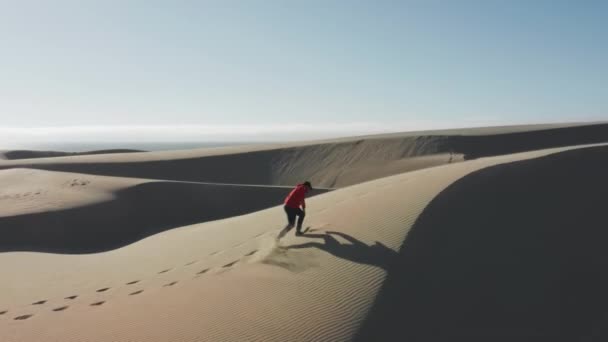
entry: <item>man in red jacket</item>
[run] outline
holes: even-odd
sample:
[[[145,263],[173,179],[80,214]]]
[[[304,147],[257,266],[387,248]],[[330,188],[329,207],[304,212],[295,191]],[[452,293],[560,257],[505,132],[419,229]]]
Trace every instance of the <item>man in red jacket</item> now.
[[[305,201],[306,194],[312,189],[311,183],[307,181],[297,185],[284,200],[284,209],[287,215],[288,223],[286,227],[280,232],[278,237],[279,239],[284,236],[287,232],[293,228],[296,220],[296,215],[298,218],[296,233],[297,236],[302,235],[302,225],[305,215],[306,206]]]

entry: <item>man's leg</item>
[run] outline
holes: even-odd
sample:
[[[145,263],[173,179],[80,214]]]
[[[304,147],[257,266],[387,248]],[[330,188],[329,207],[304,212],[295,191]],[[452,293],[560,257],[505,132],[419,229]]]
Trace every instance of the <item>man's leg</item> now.
[[[303,221],[305,216],[305,212],[299,208],[297,213],[298,219],[296,231],[296,235],[301,235],[303,234],[302,229]]]
[[[281,231],[277,237],[277,240],[280,239],[288,233],[294,226],[294,225],[296,218],[296,213],[294,209],[286,206],[285,205],[284,209],[286,213],[288,221],[288,223]]]

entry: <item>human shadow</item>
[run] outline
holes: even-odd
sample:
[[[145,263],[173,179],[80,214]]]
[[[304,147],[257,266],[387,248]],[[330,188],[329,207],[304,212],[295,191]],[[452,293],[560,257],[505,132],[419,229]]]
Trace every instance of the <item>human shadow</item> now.
[[[286,249],[299,249],[316,248],[329,253],[337,257],[358,263],[371,265],[386,269],[392,260],[398,253],[378,241],[371,245],[368,245],[352,236],[345,233],[334,231],[327,231],[323,234],[305,232],[302,236],[307,238],[322,239],[324,242],[308,242],[296,245],[291,245]],[[341,243],[335,236],[345,239],[348,243]]]

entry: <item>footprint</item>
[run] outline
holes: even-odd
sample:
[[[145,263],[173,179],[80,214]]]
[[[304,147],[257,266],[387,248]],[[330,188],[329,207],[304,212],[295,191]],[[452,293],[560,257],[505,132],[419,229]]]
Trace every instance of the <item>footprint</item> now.
[[[48,301],[46,300],[42,300],[37,302],[32,303],[32,305],[41,305],[46,303]]]
[[[53,309],[53,311],[58,312],[66,310],[69,306],[63,306],[61,307],[60,307]]]
[[[0,311],[0,315],[4,315],[5,314],[9,312],[7,311]]]
[[[157,273],[160,274],[166,273],[172,270],[173,269],[168,269],[164,270]]]
[[[173,286],[178,283],[177,281],[173,281],[173,282],[163,285],[163,287],[168,287]]]
[[[136,284],[140,282],[140,280],[137,280],[133,281],[126,283],[126,285],[132,285]]]
[[[183,266],[188,266],[192,265],[198,261],[192,261],[188,263]]]
[[[268,232],[263,232],[261,233],[260,233],[254,236],[254,238],[257,238],[267,233]]]
[[[101,301],[97,302],[90,304],[90,306],[100,306],[104,304],[106,302],[104,301]]]
[[[257,254],[257,250],[254,250],[246,254],[244,255],[246,256],[251,256],[255,254],[256,252]]]
[[[128,294],[131,296],[140,294],[145,291],[141,290],[137,290],[139,291],[136,291],[132,293]]]
[[[313,229],[309,226],[305,228],[302,232],[302,234],[306,234],[306,233],[315,231],[315,229]]]
[[[100,292],[98,293],[104,292],[110,289],[109,287],[107,288],[102,288],[97,290],[96,292]]]
[[[234,265],[239,261],[237,260],[235,261],[234,261],[224,265],[223,267],[222,265],[222,268],[226,268],[230,267]]]
[[[77,295],[74,295],[66,297],[63,299],[72,300],[73,300],[77,298],[79,296]]]
[[[216,251],[210,254],[209,255],[209,256],[213,256],[218,254],[222,251]]]
[[[84,186],[89,184],[91,182],[87,180],[85,180],[75,179],[70,182],[70,186],[74,187],[75,186]]]
[[[14,320],[24,320],[28,319],[34,315],[32,314],[29,314],[20,316],[14,318]]]
[[[203,274],[209,271],[209,268],[205,269],[204,269],[200,271],[197,273],[198,275]]]

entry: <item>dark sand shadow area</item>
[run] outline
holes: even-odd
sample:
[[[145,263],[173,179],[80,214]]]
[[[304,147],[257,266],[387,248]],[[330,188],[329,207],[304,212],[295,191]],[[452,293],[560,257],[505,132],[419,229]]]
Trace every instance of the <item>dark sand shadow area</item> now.
[[[173,182],[148,182],[116,192],[114,199],[104,202],[57,211],[51,211],[6,217],[0,217],[0,252],[15,251],[29,251],[73,254],[101,252],[121,247],[151,235],[177,227],[241,215],[280,205],[290,189],[278,187],[201,184]],[[325,190],[314,190],[311,195],[322,194]]]
[[[608,340],[606,321],[608,309],[608,219],[607,215],[608,181],[608,147],[595,147],[565,152],[536,159],[494,166],[473,173],[457,181],[442,192],[428,205],[411,230],[399,253],[390,266],[387,279],[357,337],[357,341],[372,341],[383,335],[383,340],[424,341],[553,341]]]

